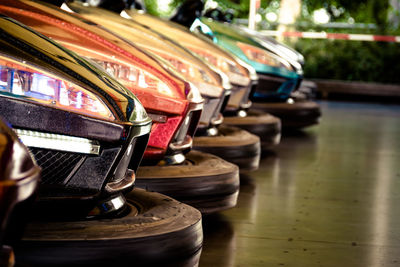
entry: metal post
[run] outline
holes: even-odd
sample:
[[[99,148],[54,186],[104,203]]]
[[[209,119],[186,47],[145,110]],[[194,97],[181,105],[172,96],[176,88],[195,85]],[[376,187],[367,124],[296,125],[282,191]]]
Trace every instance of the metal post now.
[[[248,27],[249,29],[254,30],[255,30],[256,22],[256,11],[257,7],[256,7],[258,0],[250,0],[249,14]]]

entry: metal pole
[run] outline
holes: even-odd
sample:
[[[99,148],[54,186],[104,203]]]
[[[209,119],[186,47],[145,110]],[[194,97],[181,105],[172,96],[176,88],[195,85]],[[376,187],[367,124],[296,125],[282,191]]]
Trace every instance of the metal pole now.
[[[248,28],[252,30],[255,30],[256,22],[256,10],[257,0],[250,0],[249,17],[248,24]]]

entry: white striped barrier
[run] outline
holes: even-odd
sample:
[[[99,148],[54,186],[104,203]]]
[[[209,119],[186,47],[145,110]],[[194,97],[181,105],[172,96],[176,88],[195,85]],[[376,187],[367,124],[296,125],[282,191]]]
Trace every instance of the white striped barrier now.
[[[400,42],[400,36],[380,35],[355,34],[336,33],[316,32],[292,32],[270,31],[260,31],[260,33],[271,36],[295,37],[301,38],[318,39],[339,39],[343,40],[366,41],[371,41],[392,42]]]

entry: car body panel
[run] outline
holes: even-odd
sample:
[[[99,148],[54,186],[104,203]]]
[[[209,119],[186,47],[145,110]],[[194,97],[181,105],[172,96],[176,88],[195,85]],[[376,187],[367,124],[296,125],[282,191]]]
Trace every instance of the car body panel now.
[[[218,44],[227,49],[238,56],[243,60],[254,67],[256,71],[261,73],[270,74],[283,77],[290,79],[294,79],[298,78],[298,74],[296,72],[287,70],[287,69],[275,67],[253,61],[247,58],[240,48],[236,44],[237,41],[242,42],[259,48],[266,49],[257,42],[246,36],[243,32],[224,24],[225,23],[218,22],[211,19],[202,17],[199,22],[206,24],[212,31]]]
[[[151,119],[144,113],[138,118],[136,111],[144,109],[134,95],[106,73],[94,65],[28,27],[8,17],[1,15],[0,20],[0,59],[7,64],[1,66],[1,76],[8,75],[6,82],[2,79],[0,94],[0,114],[8,120],[26,146],[28,146],[42,170],[38,202],[50,203],[56,211],[67,214],[66,209],[84,216],[100,200],[119,196],[125,190],[133,187],[135,172],[142,158],[147,142],[151,126]],[[103,99],[114,115],[114,119],[95,117],[73,110],[59,109],[55,102],[48,103],[34,97],[16,94],[13,90],[14,83],[27,73],[34,73],[39,75],[55,77],[61,81],[72,82]],[[97,151],[78,152],[76,148],[84,145],[83,141],[93,144],[92,148],[98,147]],[[31,90],[33,85],[26,84],[25,90]],[[29,74],[24,82],[31,82]],[[52,147],[48,145],[56,142],[58,146]],[[59,204],[65,202],[65,210]]]
[[[132,43],[146,51],[150,51],[163,58],[177,68],[177,71],[182,71],[183,78],[189,81],[198,88],[203,97],[206,98],[205,105],[200,121],[200,125],[209,126],[213,118],[217,117],[220,112],[217,105],[213,105],[214,102],[222,102],[226,95],[230,94],[230,86],[227,90],[223,86],[221,77],[216,72],[212,70],[208,63],[168,38],[159,34],[144,26],[139,24],[132,20],[126,19],[116,14],[101,8],[85,6],[81,4],[72,2],[67,4],[68,10],[71,10],[87,19],[97,23],[103,27],[120,35],[125,40]]]
[[[253,83],[256,82],[258,78],[254,70],[234,55],[224,50],[205,37],[200,35],[196,35],[185,27],[177,23],[164,19],[137,11],[133,9],[127,9],[123,11],[125,15],[136,22],[151,28],[153,30],[177,42],[194,53],[203,57],[204,53],[217,56],[222,58],[237,68],[234,72],[226,73],[230,82],[233,86],[231,95],[227,104],[227,107],[232,110],[239,110],[243,104],[247,106],[249,101],[248,98]],[[247,92],[242,92],[244,90]]]
[[[160,93],[152,89],[140,88],[133,86],[128,82],[122,84],[133,91],[148,112],[163,113],[171,117],[166,123],[168,131],[164,131],[162,123],[153,122],[152,130],[148,146],[155,148],[146,150],[145,157],[152,157],[161,158],[168,151],[168,146],[189,110],[201,110],[204,101],[200,96],[196,96],[196,88],[191,89],[188,83],[173,74],[158,61],[143,51],[96,24],[75,14],[68,13],[57,7],[36,1],[6,1],[1,3],[0,8],[1,12],[5,13],[45,34],[78,54],[84,54],[89,57],[93,56],[97,60],[106,59],[126,63],[131,67],[143,69],[157,77],[169,87],[167,93]],[[162,131],[162,135],[153,136]],[[197,124],[195,115],[193,123]],[[86,46],[90,42],[90,49]],[[188,96],[192,96],[189,103]]]
[[[20,241],[21,235],[29,218],[24,214],[20,214],[29,210],[36,195],[39,183],[41,170],[37,165],[27,149],[21,142],[5,120],[0,117],[0,256],[0,266],[13,266],[14,261],[13,248],[16,243]],[[21,204],[25,208],[21,209]]]

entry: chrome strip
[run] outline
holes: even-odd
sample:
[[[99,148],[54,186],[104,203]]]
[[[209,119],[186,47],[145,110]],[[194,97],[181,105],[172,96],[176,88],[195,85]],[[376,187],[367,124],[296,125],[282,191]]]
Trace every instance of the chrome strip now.
[[[172,151],[176,151],[188,149],[192,147],[193,141],[192,137],[188,135],[186,135],[184,141],[179,143],[170,143],[169,147]]]
[[[92,211],[90,211],[88,216],[89,218],[99,216],[103,216],[117,211],[122,209],[125,205],[126,201],[123,195],[118,195],[110,199],[105,201],[98,204],[97,205]]]
[[[96,141],[78,137],[69,136],[57,134],[39,132],[28,130],[14,129],[17,134],[24,145],[31,147],[41,148],[48,149],[79,153],[99,155],[100,151],[100,144]]]
[[[184,156],[183,153],[177,153],[179,154],[169,155],[165,156],[158,164],[158,166],[174,165],[181,164],[186,160],[185,154]]]
[[[136,178],[135,172],[132,170],[128,169],[126,174],[124,178],[121,180],[114,182],[110,182],[106,184],[105,189],[107,192],[112,193],[118,192],[133,186]]]
[[[135,123],[131,129],[132,133],[135,137],[141,136],[147,134],[149,134],[151,130],[152,124],[152,122],[151,121],[144,125],[137,125]]]

